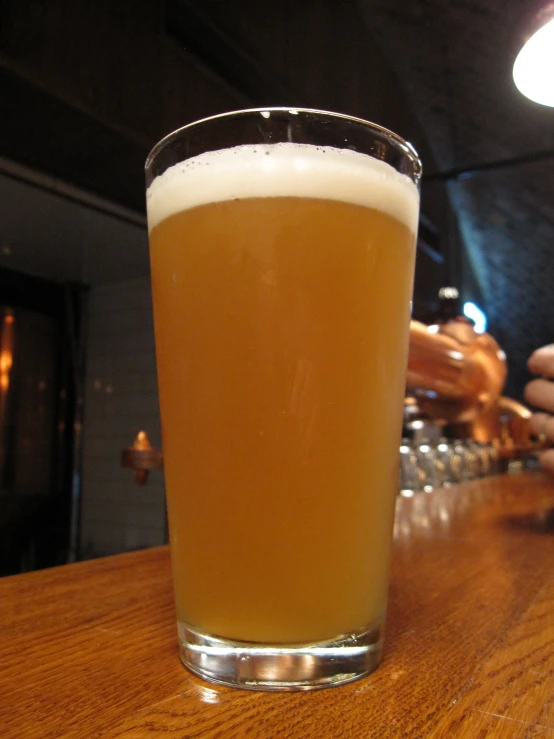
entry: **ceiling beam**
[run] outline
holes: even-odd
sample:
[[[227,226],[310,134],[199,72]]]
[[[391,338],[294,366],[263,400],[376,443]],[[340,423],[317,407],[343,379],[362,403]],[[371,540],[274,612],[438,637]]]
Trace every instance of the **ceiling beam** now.
[[[547,160],[554,158],[554,149],[549,149],[535,152],[532,152],[501,160],[495,160],[488,162],[476,163],[426,175],[424,174],[422,179],[424,182],[458,180],[463,180],[490,171],[519,166]]]
[[[290,89],[273,76],[269,76],[256,59],[239,43],[213,21],[202,9],[201,3],[184,0],[168,0],[166,8],[166,30],[186,51],[192,54],[206,67],[232,89],[250,99],[253,106],[277,105],[289,105],[295,97]]]

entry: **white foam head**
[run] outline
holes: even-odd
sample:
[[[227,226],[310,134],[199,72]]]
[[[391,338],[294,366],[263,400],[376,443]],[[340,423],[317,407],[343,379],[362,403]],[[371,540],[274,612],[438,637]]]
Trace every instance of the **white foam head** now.
[[[415,233],[418,221],[419,195],[416,186],[407,176],[399,174],[388,164],[351,150],[292,143],[281,143],[266,145],[248,145],[205,153],[171,167],[153,181],[147,192],[147,211],[150,230],[168,217],[181,211],[209,203],[257,197],[307,197],[342,201],[374,208],[386,212],[405,224]]]

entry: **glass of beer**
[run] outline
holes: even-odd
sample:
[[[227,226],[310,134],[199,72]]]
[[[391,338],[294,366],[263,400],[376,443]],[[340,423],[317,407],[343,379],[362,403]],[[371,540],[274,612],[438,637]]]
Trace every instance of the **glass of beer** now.
[[[146,163],[148,218],[157,359],[171,553],[181,659],[191,671],[211,681],[250,689],[303,690],[348,682],[370,672],[378,665],[382,647],[401,432],[419,200],[420,163],[414,149],[394,133],[359,119],[315,110],[278,108],[232,112],[187,125],[156,145]]]

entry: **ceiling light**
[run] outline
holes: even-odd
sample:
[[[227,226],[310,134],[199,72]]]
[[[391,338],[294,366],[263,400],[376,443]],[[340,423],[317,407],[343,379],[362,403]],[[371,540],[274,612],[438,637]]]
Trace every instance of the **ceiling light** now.
[[[486,332],[487,326],[487,318],[485,313],[476,305],[472,302],[466,302],[463,306],[463,314],[474,322],[474,329],[476,333],[482,333]]]
[[[453,287],[441,287],[439,290],[439,299],[458,299],[459,295],[457,288]]]
[[[516,58],[513,69],[513,76],[515,84],[521,93],[533,101],[548,106],[554,107],[554,3],[550,3],[541,13],[541,18],[536,18],[542,25],[527,41]]]

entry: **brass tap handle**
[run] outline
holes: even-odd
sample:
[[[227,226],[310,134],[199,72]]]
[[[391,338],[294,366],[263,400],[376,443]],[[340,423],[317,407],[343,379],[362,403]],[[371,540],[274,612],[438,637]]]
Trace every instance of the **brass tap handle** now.
[[[152,447],[146,431],[140,430],[133,443],[133,445],[122,451],[121,458],[121,465],[134,471],[135,482],[140,485],[145,484],[151,470],[163,469],[163,456],[162,451]]]

